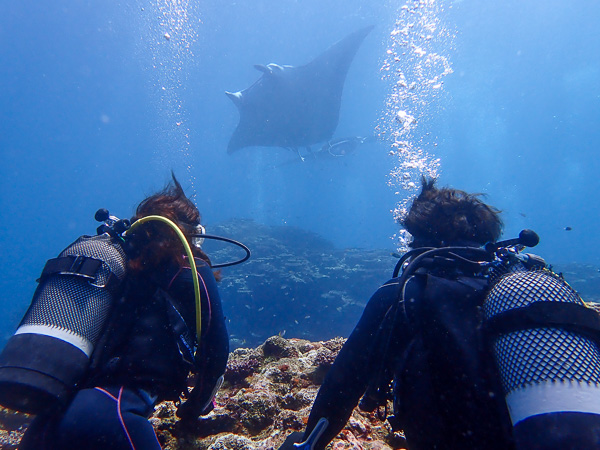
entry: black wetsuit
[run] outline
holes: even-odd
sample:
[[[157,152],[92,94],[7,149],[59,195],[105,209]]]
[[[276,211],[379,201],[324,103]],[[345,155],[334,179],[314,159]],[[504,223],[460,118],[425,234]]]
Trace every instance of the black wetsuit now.
[[[394,318],[394,305],[399,301],[401,288],[398,278],[388,281],[370,299],[359,322],[339,354],[320,389],[312,409],[305,434],[304,440],[322,416],[330,422],[315,447],[321,450],[341,431],[359,400],[369,386],[386,385],[393,377],[395,417],[400,428],[404,430],[410,450],[431,449],[512,449],[511,425],[491,356],[485,347],[481,327],[480,307],[484,299],[487,283],[483,278],[460,276],[436,276],[421,269],[405,284],[403,302]],[[384,331],[392,327],[392,333]]]
[[[187,391],[187,378],[190,371],[197,372],[196,386],[178,412],[181,418],[192,420],[210,409],[213,390],[225,370],[229,350],[228,337],[216,281],[209,266],[197,258],[202,308],[202,335],[195,362],[187,346],[195,335],[195,301],[191,269],[172,265],[152,278],[128,279],[125,295],[116,307],[100,345],[104,349],[94,354],[88,379],[64,410],[35,419],[23,438],[20,449],[160,449],[154,430],[148,420],[157,402],[178,399],[180,394]],[[188,340],[177,338],[181,334],[188,334]]]

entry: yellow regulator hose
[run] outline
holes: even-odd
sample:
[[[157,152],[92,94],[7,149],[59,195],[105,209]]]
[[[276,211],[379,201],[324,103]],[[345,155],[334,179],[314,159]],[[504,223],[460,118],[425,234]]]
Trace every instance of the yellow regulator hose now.
[[[196,304],[196,323],[197,345],[199,346],[201,335],[201,301],[199,285],[199,278],[194,257],[190,246],[185,237],[185,236],[178,226],[172,221],[166,217],[155,215],[151,215],[139,219],[132,224],[130,228],[125,234],[142,224],[151,221],[160,221],[170,226],[180,239],[190,263],[190,268],[195,276],[192,277]]]

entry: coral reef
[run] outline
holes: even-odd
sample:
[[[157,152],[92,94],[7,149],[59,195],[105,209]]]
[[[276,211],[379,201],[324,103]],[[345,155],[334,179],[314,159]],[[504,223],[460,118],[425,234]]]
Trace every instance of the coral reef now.
[[[563,275],[565,279],[581,296],[585,302],[600,303],[600,268],[589,264],[573,263],[567,264],[557,264],[552,267],[554,271]]]
[[[397,260],[388,250],[340,249],[316,234],[289,226],[266,226],[250,220],[236,220],[210,228],[211,233],[234,237],[242,241],[252,249],[252,258],[244,264],[223,269],[219,287],[225,313],[229,320],[228,326],[232,347],[256,347],[271,336],[280,334],[286,338],[299,338],[314,341],[328,340],[336,336],[348,336],[358,320],[366,303],[375,290],[390,278]],[[230,261],[239,257],[239,250],[231,246],[224,246],[207,240],[203,246],[214,262]]]
[[[193,428],[182,429],[171,422],[172,417],[159,418],[159,408],[153,418],[161,444],[166,449],[179,450],[196,448],[208,450],[229,449],[257,450],[278,448],[290,432],[303,430],[313,401],[324,376],[344,342],[341,338],[318,342],[296,339],[286,339],[281,336],[272,336],[255,349],[239,348],[231,352],[225,376],[226,381],[216,398],[214,411],[201,418]],[[402,448],[403,441],[400,435],[394,434],[388,424],[379,420],[375,414],[356,410],[346,428],[331,445],[333,449],[385,449]]]
[[[176,406],[173,402],[163,402],[157,406],[151,420],[163,449],[168,450],[265,450],[278,448],[292,431],[303,430],[313,401],[324,376],[344,342],[341,338],[318,342],[272,336],[256,349],[240,348],[233,351],[230,356],[223,386],[215,398],[213,410],[192,425],[182,425],[175,416]],[[346,427],[330,445],[329,449],[384,450],[403,448],[404,441],[400,435],[392,432],[388,423],[380,421],[376,414],[363,412],[356,409]],[[0,411],[0,448],[9,450],[16,449],[23,432],[31,418],[26,415],[14,413],[4,409]]]
[[[10,450],[17,449],[19,443],[23,435],[24,431],[30,422],[32,418],[31,416],[7,409],[0,406],[0,448],[3,449]]]

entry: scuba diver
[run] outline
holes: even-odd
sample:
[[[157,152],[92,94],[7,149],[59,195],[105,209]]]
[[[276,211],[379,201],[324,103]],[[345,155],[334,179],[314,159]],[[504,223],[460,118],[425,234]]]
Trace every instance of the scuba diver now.
[[[21,441],[19,449],[161,449],[149,419],[158,401],[188,399],[177,408],[177,415],[185,425],[193,425],[200,416],[211,412],[213,399],[222,382],[229,351],[228,335],[217,285],[220,274],[213,269],[231,264],[213,264],[201,247],[205,237],[232,242],[246,249],[242,244],[224,238],[206,235],[196,206],[188,198],[173,174],[172,183],[140,203],[131,222],[110,216],[106,210],[99,210],[95,218],[105,223],[98,228],[98,236],[83,236],[54,259],[47,261],[31,305],[17,330],[0,356],[0,403],[10,408],[36,415]],[[195,377],[193,390],[188,393],[188,377],[191,371]]]
[[[340,157],[347,156],[354,153],[359,146],[366,143],[374,142],[377,138],[373,137],[362,137],[359,136],[355,137],[351,137],[334,139],[327,142],[323,145],[319,151],[315,153],[315,157],[319,157],[322,155],[325,157]]]
[[[311,147],[306,147],[306,152],[302,154],[298,148],[287,147],[299,156],[301,162],[305,162],[308,159],[328,159],[348,156],[354,153],[358,147],[364,144],[374,142],[378,139],[372,136],[368,137],[352,136],[353,137],[338,138],[330,140],[324,143],[319,150],[313,152]],[[295,159],[287,163],[287,164],[299,161]]]
[[[370,299],[359,322],[338,355],[314,401],[305,431],[290,434],[280,449],[323,449],[342,430],[356,406],[365,411],[387,414],[388,402],[392,403],[394,414],[386,418],[394,431],[404,431],[407,449],[581,449],[600,448],[600,315],[583,302],[564,280],[549,269],[539,256],[521,253],[524,248],[537,245],[539,238],[532,230],[523,230],[517,239],[497,242],[503,226],[498,210],[484,203],[477,195],[449,188],[436,188],[434,180],[423,179],[422,191],[401,223],[413,237],[410,250],[398,262],[393,275]]]

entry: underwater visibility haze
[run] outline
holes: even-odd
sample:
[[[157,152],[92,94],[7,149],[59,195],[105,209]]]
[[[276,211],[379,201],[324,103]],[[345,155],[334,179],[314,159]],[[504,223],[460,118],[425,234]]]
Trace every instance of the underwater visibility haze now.
[[[29,0],[0,5],[1,64],[0,69],[0,213],[1,225],[0,285],[3,313],[0,317],[0,341],[5,344],[28,306],[44,263],[82,234],[95,234],[94,211],[104,207],[118,217],[130,217],[137,202],[166,183],[172,169],[198,205],[209,233],[220,233],[250,245],[254,257],[244,265],[223,269],[222,295],[234,346],[256,344],[276,333],[319,340],[349,334],[370,294],[391,276],[396,259],[389,254],[403,250],[407,238],[395,223],[419,188],[421,174],[439,177],[439,184],[488,195],[486,201],[504,211],[505,238],[516,237],[522,228],[535,229],[542,241],[533,251],[561,269],[586,299],[598,298],[600,286],[598,213],[600,126],[600,3],[592,0],[566,1],[305,0],[205,1],[34,2]],[[269,67],[304,66],[349,34],[372,25],[350,63],[343,86],[337,126],[331,140],[297,152],[283,147],[247,147],[228,155],[227,146],[241,116],[225,93],[248,89]]]

